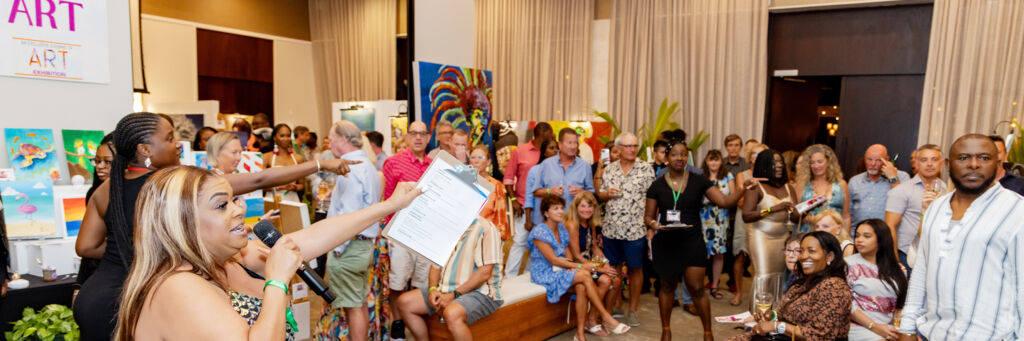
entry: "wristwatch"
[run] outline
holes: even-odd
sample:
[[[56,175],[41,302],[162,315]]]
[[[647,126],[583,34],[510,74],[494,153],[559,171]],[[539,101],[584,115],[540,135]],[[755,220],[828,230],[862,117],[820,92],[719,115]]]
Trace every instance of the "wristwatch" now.
[[[890,178],[887,179],[890,184],[894,184],[900,181],[899,180],[898,174],[897,176]]]
[[[456,290],[454,290],[453,293],[453,295],[455,299],[459,298],[462,294],[460,293]]]
[[[778,323],[776,327],[776,333],[779,334],[785,334],[786,329],[786,325],[785,322],[780,322],[782,323]]]

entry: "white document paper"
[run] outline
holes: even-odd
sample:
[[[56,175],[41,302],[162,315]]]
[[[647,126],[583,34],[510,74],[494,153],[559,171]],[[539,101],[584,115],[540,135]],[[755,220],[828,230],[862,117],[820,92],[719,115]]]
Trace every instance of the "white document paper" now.
[[[442,150],[418,182],[417,187],[423,189],[423,193],[395,215],[383,233],[386,237],[422,256],[439,266],[444,266],[462,235],[478,215],[486,201],[491,190],[477,183],[471,185],[456,177],[450,170],[454,170],[455,159]]]

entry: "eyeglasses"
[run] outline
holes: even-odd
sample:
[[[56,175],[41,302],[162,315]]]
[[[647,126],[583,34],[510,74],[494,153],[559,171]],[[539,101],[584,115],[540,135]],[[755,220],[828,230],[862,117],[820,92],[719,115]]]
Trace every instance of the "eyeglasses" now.
[[[425,131],[412,131],[408,132],[408,134],[414,137],[425,137],[429,136],[429,133]]]
[[[484,156],[472,156],[471,155],[470,160],[479,161],[484,160],[487,158]]]
[[[788,255],[789,254],[798,254],[802,251],[799,249],[783,249],[784,253]]]
[[[445,132],[438,132],[437,135],[452,135],[453,133],[453,131],[449,131]]]
[[[110,165],[111,165],[113,160],[106,160],[93,158],[89,160],[93,166]]]
[[[620,147],[625,148],[634,149],[639,147],[639,145],[637,144],[632,144],[628,145],[620,145]]]

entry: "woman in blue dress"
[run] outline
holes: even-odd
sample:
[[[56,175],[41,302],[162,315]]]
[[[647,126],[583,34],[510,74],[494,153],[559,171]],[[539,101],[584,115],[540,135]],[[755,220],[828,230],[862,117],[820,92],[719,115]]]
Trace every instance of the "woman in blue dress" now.
[[[591,262],[576,263],[567,259],[567,252],[570,241],[568,232],[563,224],[565,200],[557,196],[546,196],[542,201],[540,207],[545,224],[536,226],[532,229],[528,237],[530,256],[530,263],[531,282],[545,287],[549,303],[556,303],[572,287],[577,296],[576,303],[577,312],[587,312],[587,303],[601,315],[603,326],[615,334],[622,334],[628,331],[629,327],[613,318],[605,308],[599,295],[591,274],[600,269]],[[573,340],[586,340],[585,329],[586,314],[577,314],[577,333]]]
[[[820,144],[816,144],[805,149],[796,165],[797,171],[795,190],[801,195],[800,203],[818,196],[826,197],[826,202],[805,213],[804,219],[795,232],[803,233],[812,231],[815,227],[807,221],[807,217],[813,216],[826,209],[832,209],[841,213],[844,221],[843,228],[849,236],[850,229],[850,203],[848,187],[838,163],[836,155],[830,147]]]

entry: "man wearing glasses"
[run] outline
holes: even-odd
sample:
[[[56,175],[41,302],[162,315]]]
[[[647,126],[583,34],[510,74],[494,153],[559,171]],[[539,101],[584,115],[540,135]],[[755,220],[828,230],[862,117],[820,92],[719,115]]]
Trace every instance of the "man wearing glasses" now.
[[[435,138],[437,145],[428,155],[431,159],[436,158],[436,154],[441,150],[448,152],[449,154],[456,155],[452,140],[454,133],[454,129],[452,123],[448,121],[441,120],[436,123],[437,125],[435,129]]]
[[[598,194],[599,199],[606,202],[603,232],[603,251],[610,264],[623,272],[620,266],[624,264],[627,269],[630,283],[643,283],[643,262],[646,255],[646,242],[647,230],[643,222],[645,203],[645,193],[655,178],[651,164],[646,162],[636,162],[638,151],[638,139],[633,133],[625,132],[617,137],[614,142],[620,153],[617,161],[611,162],[605,167],[603,177]],[[637,314],[642,285],[630,285],[629,310],[625,317],[626,324],[630,326],[639,326],[639,319]],[[622,285],[618,284],[613,287],[611,296],[613,301],[620,301]],[[612,308],[620,302],[609,302]]]
[[[387,200],[393,193],[399,182],[416,182],[428,168],[432,160],[425,152],[430,134],[423,122],[417,121],[411,123],[405,136],[407,148],[388,158],[383,165],[382,172],[385,178],[385,184],[383,194],[383,200]],[[397,302],[398,297],[408,288],[408,283],[411,278],[413,287],[427,288],[428,277],[431,263],[424,258],[392,242],[389,246],[390,264],[389,278],[390,298],[391,302]],[[391,339],[404,339],[404,322],[397,318],[391,325]],[[392,316],[401,316],[398,305],[392,304]],[[384,219],[382,226],[386,225],[393,215],[390,215]]]

